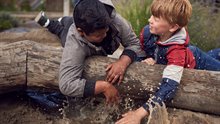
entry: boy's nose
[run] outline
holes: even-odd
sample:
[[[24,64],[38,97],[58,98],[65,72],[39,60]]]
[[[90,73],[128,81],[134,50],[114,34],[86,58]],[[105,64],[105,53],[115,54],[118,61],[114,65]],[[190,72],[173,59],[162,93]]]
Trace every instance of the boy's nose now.
[[[148,20],[149,23],[152,23],[152,15]]]

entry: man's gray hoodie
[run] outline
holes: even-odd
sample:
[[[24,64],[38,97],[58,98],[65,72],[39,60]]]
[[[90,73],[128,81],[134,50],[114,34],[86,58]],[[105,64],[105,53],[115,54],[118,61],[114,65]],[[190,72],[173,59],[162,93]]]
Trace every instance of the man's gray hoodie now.
[[[110,44],[110,45],[114,46],[110,51],[106,50],[103,46],[97,46],[91,43],[84,38],[80,36],[80,35],[76,29],[76,27],[74,23],[70,26],[66,39],[66,41],[62,57],[59,73],[59,87],[62,93],[68,96],[79,97],[86,97],[94,95],[96,81],[92,81],[84,79],[82,75],[84,68],[84,63],[86,58],[93,55],[104,55],[111,54],[116,50],[120,43],[124,46],[124,50],[122,54],[125,55],[129,56],[132,60],[134,60],[136,56],[140,56],[140,54],[139,54],[141,50],[139,40],[136,35],[132,29],[131,25],[122,17],[118,14],[113,11],[114,16],[113,19],[112,25],[110,26],[112,30],[111,37],[112,35],[112,40]],[[114,7],[111,1],[112,0],[100,0],[102,3],[110,6]]]

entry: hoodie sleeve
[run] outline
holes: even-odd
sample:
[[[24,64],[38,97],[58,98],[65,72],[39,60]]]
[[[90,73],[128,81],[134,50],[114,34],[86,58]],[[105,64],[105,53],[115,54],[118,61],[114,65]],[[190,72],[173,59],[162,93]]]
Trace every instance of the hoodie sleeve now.
[[[94,95],[95,89],[95,81],[89,81],[85,79],[82,77],[82,73],[84,68],[84,64],[85,58],[87,55],[85,48],[78,42],[76,40],[73,36],[67,36],[67,39],[63,53],[61,62],[60,66],[59,75],[59,86],[60,90],[64,95],[76,97],[85,97]]]
[[[115,19],[116,27],[119,31],[119,35],[121,39],[121,42],[124,48],[125,48],[122,54],[122,55],[126,55],[130,57],[133,62],[135,60],[137,56],[140,57],[145,57],[145,55],[144,51],[142,51],[140,44],[139,38],[137,36],[133,30],[130,24],[131,23],[127,23],[129,22],[127,21],[122,17],[118,14],[117,13]]]
[[[157,103],[162,106],[162,103],[168,101],[170,101],[174,97],[180,83],[181,78],[183,73],[185,62],[185,49],[182,47],[176,47],[174,46],[169,50],[167,54],[168,64],[164,70],[162,79],[161,84],[156,92],[143,106],[144,109],[145,107],[145,110],[150,111],[155,105]]]

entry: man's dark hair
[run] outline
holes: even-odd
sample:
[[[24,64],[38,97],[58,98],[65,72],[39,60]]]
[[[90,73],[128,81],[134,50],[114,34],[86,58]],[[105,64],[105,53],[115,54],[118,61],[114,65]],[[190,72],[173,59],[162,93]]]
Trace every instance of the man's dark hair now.
[[[77,28],[81,28],[88,36],[91,33],[95,32],[96,30],[103,29],[109,26],[111,21],[109,14],[106,9],[103,3],[102,3],[98,0],[80,0],[75,7],[74,10],[73,16],[75,24]]]

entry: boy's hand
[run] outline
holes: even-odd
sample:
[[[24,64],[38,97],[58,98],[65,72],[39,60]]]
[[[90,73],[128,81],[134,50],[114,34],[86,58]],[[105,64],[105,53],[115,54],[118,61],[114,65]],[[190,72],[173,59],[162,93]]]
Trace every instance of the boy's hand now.
[[[153,65],[157,62],[152,58],[147,58],[147,59],[140,61],[146,63],[149,65]]]
[[[140,124],[141,121],[143,117],[148,115],[148,112],[142,107],[141,107],[135,111],[130,111],[122,115],[123,118],[116,122],[115,124]]]
[[[122,81],[124,77],[124,74],[127,68],[131,62],[131,60],[128,56],[122,55],[119,60],[107,66],[106,70],[107,74],[106,81],[110,82],[111,83],[115,83],[118,79],[118,83],[119,85]]]
[[[105,81],[97,81],[96,83],[95,90],[95,94],[103,93],[105,95],[106,99],[106,104],[118,104],[119,102],[119,94],[116,88],[111,84]]]

